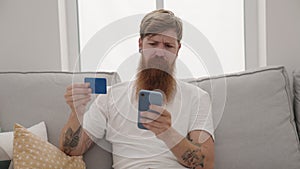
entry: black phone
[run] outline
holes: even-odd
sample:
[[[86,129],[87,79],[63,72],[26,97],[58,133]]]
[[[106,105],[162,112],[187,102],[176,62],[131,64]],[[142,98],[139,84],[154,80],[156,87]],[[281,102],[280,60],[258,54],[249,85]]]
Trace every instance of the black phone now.
[[[144,127],[142,123],[140,123],[140,119],[141,117],[140,112],[145,111],[153,112],[154,113],[159,113],[157,112],[149,109],[150,104],[161,106],[162,106],[163,100],[163,96],[160,92],[147,90],[141,90],[139,91],[138,102],[138,125],[137,123],[138,128],[142,129],[146,129],[146,130],[148,129]]]

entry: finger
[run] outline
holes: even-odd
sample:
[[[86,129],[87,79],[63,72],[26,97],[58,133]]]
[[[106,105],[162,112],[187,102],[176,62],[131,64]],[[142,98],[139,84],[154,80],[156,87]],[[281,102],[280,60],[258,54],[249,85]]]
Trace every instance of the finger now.
[[[66,103],[70,106],[74,108],[75,107],[75,103],[76,105],[80,104],[80,101],[88,99],[91,100],[91,96],[90,95],[86,95],[88,96],[85,96],[81,98],[76,98],[76,99],[71,96],[69,97],[65,97],[66,101]],[[77,101],[79,103],[76,103]]]
[[[143,126],[148,129],[155,133],[156,134],[160,133],[160,128],[157,126],[150,123],[143,123]]]
[[[92,90],[88,87],[79,88],[77,87],[75,88],[67,89],[65,93],[65,95],[69,96],[73,95],[82,94],[87,94],[91,93]]]
[[[72,85],[74,86],[68,86],[66,90],[67,91],[71,91],[75,89],[86,89],[90,88],[90,86],[83,84],[79,86],[75,85],[77,86]]]
[[[141,117],[140,120],[141,123],[154,123],[158,125],[159,124],[160,124],[162,123],[155,120]]]
[[[69,102],[78,102],[78,101],[86,99],[91,98],[91,95],[89,94],[87,95],[78,95],[65,97],[66,101]]]
[[[152,122],[154,120],[144,118],[140,118],[140,123],[144,124]]]
[[[92,98],[87,98],[83,99],[73,102],[74,107],[76,108],[88,103],[91,99]]]
[[[142,118],[141,117],[140,121],[143,125],[146,124],[152,127],[153,127],[157,128],[161,130],[165,130],[169,128],[170,127],[170,123],[166,121],[159,121],[150,119]]]
[[[66,92],[66,96],[78,95],[83,94],[91,94],[92,91],[91,88],[74,88],[73,90],[69,90]]]
[[[67,90],[71,90],[73,88],[86,88],[90,86],[90,83],[74,83],[72,84],[68,86],[67,85]]]
[[[145,128],[148,128],[146,129],[150,130],[156,134],[159,133],[159,128],[156,127],[148,124],[143,124]]]
[[[73,95],[78,94],[89,94],[93,91],[92,90],[91,88],[76,88],[72,90],[71,90],[73,94]]]
[[[150,105],[151,109],[151,110],[156,109],[153,111],[161,111],[159,112],[162,117],[166,117],[171,118],[171,113],[167,111],[167,110],[162,107],[161,107],[154,105]]]
[[[162,116],[162,114],[159,114],[151,112],[145,111],[146,112],[141,112],[141,114],[140,114],[142,118],[146,118],[152,120],[162,123],[165,123],[169,125],[171,124],[171,116],[166,116],[168,115]]]
[[[159,106],[151,104],[149,107],[150,110],[153,110],[161,114],[162,114],[162,113],[165,109],[161,106]]]
[[[159,118],[161,116],[159,114],[147,111],[142,112],[140,113],[141,117],[150,119],[155,120]]]
[[[67,97],[66,96],[66,101],[69,102],[73,102],[78,101],[82,99],[90,98],[92,96],[89,94],[87,95],[78,95]]]

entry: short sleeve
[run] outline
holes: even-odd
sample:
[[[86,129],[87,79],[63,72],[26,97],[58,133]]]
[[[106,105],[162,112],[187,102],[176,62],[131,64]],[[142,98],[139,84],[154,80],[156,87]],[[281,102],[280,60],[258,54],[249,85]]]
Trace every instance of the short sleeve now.
[[[107,103],[108,96],[107,94],[105,95],[99,95],[91,105],[88,111],[84,114],[83,121],[83,129],[84,129],[90,134],[94,137],[100,139],[104,137],[106,129],[108,108],[106,103]]]
[[[211,109],[211,102],[210,97],[208,93],[200,89],[199,89],[197,93],[198,93],[197,99],[193,101],[195,102],[194,103],[192,111],[193,111],[191,115],[189,125],[190,123],[189,132],[195,130],[203,130],[209,133],[212,137],[214,140],[214,130],[212,114]]]

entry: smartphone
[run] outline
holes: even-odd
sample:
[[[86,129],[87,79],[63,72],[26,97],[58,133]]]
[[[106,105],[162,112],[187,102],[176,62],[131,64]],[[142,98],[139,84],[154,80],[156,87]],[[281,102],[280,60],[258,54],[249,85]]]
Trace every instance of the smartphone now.
[[[96,78],[86,77],[85,79],[84,77],[84,82],[87,83],[87,82],[90,83],[90,88],[92,89],[92,93],[97,94],[106,94],[107,92],[107,83],[105,78]]]
[[[147,90],[141,90],[139,91],[138,102],[138,125],[137,123],[138,128],[142,129],[146,129],[147,130],[140,121],[141,117],[140,112],[145,111],[153,112],[158,114],[158,112],[151,110],[149,110],[150,103],[151,104],[161,106],[162,106],[163,100],[163,95],[159,92]]]

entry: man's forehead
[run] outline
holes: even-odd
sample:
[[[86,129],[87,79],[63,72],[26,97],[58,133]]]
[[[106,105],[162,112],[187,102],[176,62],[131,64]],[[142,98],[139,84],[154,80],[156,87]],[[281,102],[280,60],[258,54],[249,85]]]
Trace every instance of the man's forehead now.
[[[172,41],[170,42],[175,41],[177,41],[177,37],[175,32],[175,34],[169,34],[162,32],[164,33],[159,33],[153,34],[149,36],[147,36],[145,37],[149,40],[158,41],[164,40],[165,41]]]
[[[152,37],[157,36],[165,36],[169,38],[172,38],[177,40],[177,32],[173,29],[168,29],[162,32],[151,32],[153,33],[149,32],[151,35],[149,36],[154,36]]]

